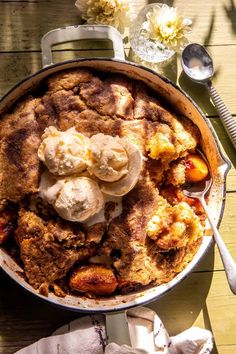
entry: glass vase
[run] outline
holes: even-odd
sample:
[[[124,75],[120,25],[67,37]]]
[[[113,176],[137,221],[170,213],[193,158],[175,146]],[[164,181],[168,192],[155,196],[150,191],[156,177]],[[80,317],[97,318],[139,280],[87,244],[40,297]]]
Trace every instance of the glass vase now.
[[[151,63],[161,63],[169,61],[176,53],[174,49],[167,48],[164,44],[158,41],[150,39],[147,26],[148,26],[147,18],[147,14],[153,11],[153,8],[157,8],[159,10],[163,4],[159,3],[153,3],[155,4],[150,4],[146,6],[142,9],[138,15],[134,25],[130,31],[130,44],[133,51],[141,60]]]

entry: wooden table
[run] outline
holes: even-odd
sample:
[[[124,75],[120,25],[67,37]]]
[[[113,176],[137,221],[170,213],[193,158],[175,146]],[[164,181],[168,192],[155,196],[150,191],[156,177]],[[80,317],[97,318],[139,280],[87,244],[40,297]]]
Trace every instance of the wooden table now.
[[[213,247],[198,267],[189,277],[163,298],[149,305],[158,312],[171,336],[193,325],[210,329],[213,333],[216,345],[213,353],[227,354],[236,352],[236,297],[230,292],[217,248]],[[81,23],[74,6],[74,0],[0,0],[0,95],[2,95],[14,85],[26,76],[40,69],[41,65],[40,40],[43,34],[52,29],[63,26]],[[236,72],[235,68],[236,46],[236,7],[233,0],[178,0],[169,2],[180,8],[185,16],[193,20],[192,33],[189,40],[205,44],[212,55],[215,63],[216,74],[214,78],[214,82],[224,101],[234,116],[236,116]],[[0,272],[0,354],[12,353],[44,336],[48,336],[59,326],[77,317],[78,314],[56,308],[35,298],[17,285],[2,272]],[[236,155],[230,142],[222,128],[220,121],[214,108],[210,102],[207,94],[201,87],[192,85],[184,76],[178,61],[176,68],[171,68],[166,74],[173,78],[178,77],[178,84],[192,95],[208,117],[217,132],[222,148],[231,160],[233,166],[227,178],[227,192],[225,212],[220,228],[221,232],[229,250],[236,260]],[[76,57],[97,56],[112,56],[112,51],[108,44],[82,41],[58,46],[54,51],[54,60],[59,61]],[[136,10],[148,3],[143,0],[136,0]],[[129,46],[126,42],[125,47],[128,55]]]

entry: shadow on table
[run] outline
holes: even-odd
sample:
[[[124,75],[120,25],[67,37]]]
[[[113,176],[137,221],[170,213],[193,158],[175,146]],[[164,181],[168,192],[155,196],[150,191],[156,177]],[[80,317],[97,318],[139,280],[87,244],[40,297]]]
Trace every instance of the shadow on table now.
[[[56,329],[62,325],[67,323],[82,315],[55,307],[51,304],[47,303],[27,292],[14,282],[2,271],[0,271],[0,310],[2,322],[1,335],[1,348],[5,354],[9,354],[38,340],[43,337],[48,336]],[[204,327],[211,330],[211,326],[206,305],[206,300],[212,280],[212,272],[214,261],[214,249],[212,247],[198,266],[194,272],[174,289],[159,300],[147,306],[155,310],[162,320],[170,335],[175,335],[192,326],[202,311]]]
[[[186,75],[183,70],[180,74],[178,81],[179,86],[194,100],[201,109],[203,113],[209,116],[216,116],[217,112],[214,106],[211,102],[209,93],[205,85],[199,84],[194,82],[190,79]]]
[[[14,85],[27,76],[39,70],[42,66],[41,61],[40,44],[42,36],[47,32],[53,29],[71,25],[77,25],[82,23],[74,5],[75,0],[60,1],[58,4],[54,1],[42,2],[39,1],[31,2],[24,1],[20,2],[4,2],[1,6],[1,25],[5,30],[4,34],[0,43],[0,48],[2,59],[0,69],[1,73],[0,84],[0,95],[4,94]],[[55,54],[55,61],[59,61],[73,59],[79,56],[87,57],[90,48],[97,49],[98,53],[103,49],[107,49],[107,43],[93,43],[84,40],[59,45]],[[95,52],[92,56],[96,56]],[[14,57],[12,52],[15,52]]]
[[[203,42],[204,46],[209,45],[211,41],[212,36],[215,24],[215,12],[214,10],[211,14],[211,21],[210,19],[208,29]]]
[[[216,131],[217,136],[225,151],[233,166],[236,168],[236,157],[235,150],[232,143],[231,143],[230,139],[226,133],[222,123],[221,122],[220,118],[210,118],[211,125],[213,126],[215,133]]]
[[[232,32],[235,34],[236,32],[236,7],[234,1],[235,0],[229,0],[229,4],[227,7],[225,3],[223,6],[223,7],[227,16],[231,23]]]
[[[168,5],[169,6],[174,6],[174,1],[176,0],[163,0],[159,1],[153,0],[147,0],[147,4],[158,3],[156,2],[161,3],[163,3]]]
[[[130,49],[127,56],[127,60],[134,62],[152,70],[161,75],[166,77],[172,81],[172,82],[176,83],[177,79],[177,54],[173,55],[170,59],[162,63],[148,62],[142,59],[130,48]]]
[[[21,348],[31,344],[43,337],[48,336],[59,327],[82,315],[77,313],[61,309],[47,303],[40,299],[35,297],[31,294],[22,288],[12,280],[0,269],[0,313],[1,323],[0,327],[1,333],[1,353],[8,354],[13,353]]]
[[[64,27],[70,25],[77,25],[82,23],[82,21],[78,14],[74,5],[75,1],[73,0],[69,0],[65,2],[54,3],[56,1],[48,1],[47,4],[43,4],[39,1],[32,3],[16,3],[5,4],[1,8],[1,12],[2,28],[7,29],[5,39],[2,40],[0,44],[0,50],[11,51],[40,51],[40,42],[43,35],[52,29]],[[79,47],[75,48],[71,43],[63,46],[66,49],[80,49]]]
[[[212,282],[214,259],[214,249],[212,246],[208,252],[192,274],[178,285],[170,292],[160,299],[147,306],[156,311],[162,320],[167,330],[170,335],[175,335],[189,328],[195,323],[199,316],[203,316],[204,327],[211,330],[211,327],[206,305],[206,299]]]
[[[75,0],[60,1],[57,5],[55,1],[49,1],[43,4],[39,1],[31,3],[23,2],[13,2],[5,3],[1,8],[1,22],[2,28],[7,29],[0,44],[0,50],[4,53],[1,67],[1,81],[3,81],[6,89],[2,94],[25,77],[35,72],[41,68],[41,52],[40,54],[41,39],[45,33],[51,30],[71,25],[78,25],[83,23],[74,5]],[[58,62],[79,57],[104,56],[103,51],[108,49],[107,53],[110,58],[112,46],[107,41],[89,40],[79,40],[58,45],[55,49],[53,57],[54,62]],[[16,52],[15,56],[7,54],[9,52]],[[6,83],[10,81],[9,87]]]
[[[179,77],[178,83],[181,88],[196,102],[199,107],[207,117],[213,128],[216,134],[226,153],[231,161],[233,166],[236,167],[236,158],[235,151],[231,142],[223,126],[216,110],[210,99],[209,92],[205,86],[194,82],[189,79],[183,71],[182,71]],[[219,73],[219,69],[215,75],[216,77]]]

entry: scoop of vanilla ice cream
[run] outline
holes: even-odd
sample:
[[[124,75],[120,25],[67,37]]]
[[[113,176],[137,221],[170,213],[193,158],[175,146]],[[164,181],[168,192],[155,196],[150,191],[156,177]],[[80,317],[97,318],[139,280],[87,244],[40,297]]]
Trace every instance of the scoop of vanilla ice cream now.
[[[89,178],[85,177],[78,177],[74,178],[71,178],[66,181],[63,187],[58,194],[56,199],[54,203],[54,207],[58,214],[63,218],[67,220],[74,221],[82,222],[86,220],[90,217],[97,213],[103,208],[104,202],[103,195],[99,188],[98,184],[93,180]]]
[[[41,176],[39,187],[39,194],[42,199],[46,200],[49,204],[53,204],[54,203],[56,199],[58,194],[62,188],[64,184],[64,179],[62,178],[58,178],[47,171],[45,171]]]
[[[104,198],[102,193],[99,188],[98,184],[93,180],[87,177],[73,177],[73,176],[62,178],[57,178],[48,172],[42,174],[39,188],[40,196],[50,204],[51,204],[60,216],[65,220],[81,222],[85,221],[100,211],[104,205]]]
[[[118,137],[114,137],[106,135],[100,133],[95,135],[90,138],[89,155],[90,160],[90,164],[88,168],[91,174],[93,174],[98,178],[103,181],[112,182],[118,180],[128,173],[128,161],[129,163],[127,152],[124,146],[122,139]]]
[[[82,134],[78,133],[74,127],[69,129],[66,131],[59,131],[54,127],[52,126],[46,129],[42,137],[43,140],[38,150],[38,156],[45,164],[51,173],[58,175],[66,175],[80,172],[84,170],[87,166],[87,150],[89,143],[89,139]]]

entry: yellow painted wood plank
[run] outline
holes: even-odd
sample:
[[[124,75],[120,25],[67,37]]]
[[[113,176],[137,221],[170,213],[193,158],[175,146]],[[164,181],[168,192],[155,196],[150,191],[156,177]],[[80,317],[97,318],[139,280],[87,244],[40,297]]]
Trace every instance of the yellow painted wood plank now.
[[[226,278],[223,272],[214,272],[212,281],[208,296],[206,301],[210,320],[216,343],[219,345],[230,345],[235,344],[236,332],[236,297],[231,292],[228,286]]]
[[[0,344],[0,351],[5,354],[14,352],[19,349],[36,341],[42,337],[50,335],[56,328],[80,316],[79,314],[63,310],[40,300],[24,291],[12,281],[0,270],[0,311],[1,315],[0,320],[1,331]],[[171,335],[176,334],[194,324],[204,328],[210,328],[209,323],[206,319],[204,303],[208,288],[208,281],[206,276],[204,286],[201,286],[199,275],[192,275],[164,298],[163,298],[150,305],[151,308],[155,309],[163,321]],[[198,300],[197,290],[199,293],[203,289],[199,302]],[[191,289],[195,289],[194,296],[190,295]],[[9,312],[9,302],[12,306]],[[24,310],[27,306],[27,311]],[[203,311],[202,306],[204,309],[204,316]]]
[[[23,50],[36,50],[40,48],[40,40],[43,34],[54,28],[82,23],[74,5],[75,0],[55,0],[47,1],[45,0],[41,1],[11,1],[1,2],[0,23],[0,29],[4,31],[4,35],[1,39],[0,47],[0,51]],[[207,0],[192,1],[190,6],[188,0],[176,0],[171,2],[173,6],[177,6],[184,15],[193,20],[192,32],[189,38],[192,41],[214,45],[215,44],[236,44],[235,27],[236,29],[236,17],[233,15],[235,11],[230,1],[222,2],[224,1]],[[137,11],[147,4],[148,0],[136,0],[134,3]],[[71,45],[67,45],[66,48],[71,48]],[[223,24],[224,30],[221,29]]]
[[[230,1],[200,0],[196,1],[182,0],[168,0],[164,2],[178,8],[180,13],[185,17],[192,20],[192,31],[188,38],[192,42],[197,42],[203,44],[236,44],[236,39],[235,32],[236,26],[235,5]],[[155,2],[157,1],[140,0],[136,0],[135,3],[138,11],[146,4]]]
[[[236,353],[236,345],[228,345],[230,346],[224,345],[226,346],[222,345],[218,345],[217,350],[218,350],[217,353],[220,354],[231,354]]]
[[[0,329],[0,354],[11,354],[20,349],[38,340],[43,337],[50,336],[53,331],[72,320],[81,316],[80,314],[58,308],[34,297],[29,293],[25,291],[14,282],[0,269]]]
[[[216,244],[215,243],[203,258],[199,264],[195,269],[194,272],[202,271],[223,270],[225,270],[224,269],[219,252]],[[236,242],[227,242],[226,245],[230,253],[235,260],[236,262]],[[225,236],[222,232],[222,236],[224,240]],[[235,227],[234,231],[234,233],[236,229]]]
[[[178,7],[185,16],[193,21],[192,28],[192,32],[189,37],[190,42],[195,42],[203,44],[217,45],[236,44],[236,38],[235,33],[236,23],[235,8],[233,2],[229,1],[218,1],[212,0],[204,1],[206,0],[191,1],[191,3],[187,0],[174,0],[174,6]]]
[[[1,3],[0,20],[0,29],[4,36],[1,36],[0,51],[35,50],[40,50],[40,41],[42,36],[47,32],[55,28],[78,24],[82,23],[74,5],[75,0],[66,0],[68,1],[61,0],[57,1],[53,0],[54,1],[39,1],[34,3],[20,2],[11,2]]]
[[[219,230],[226,245],[236,262],[236,219],[235,215],[236,205],[236,193],[228,193],[226,196],[226,200],[224,213],[222,221]],[[214,245],[203,258],[199,264],[195,271],[206,271],[219,270],[223,270],[223,266],[218,249],[216,245]]]
[[[213,79],[213,83],[224,102],[233,115],[236,111],[236,102],[234,98],[236,93],[235,81],[236,79],[236,72],[234,69],[234,58],[236,54],[236,46],[214,46],[208,48],[209,52],[213,58],[215,70],[215,74]],[[188,93],[192,96],[199,105],[205,114],[212,116],[213,115],[218,115],[214,107],[211,102],[209,95],[206,88],[202,85],[193,82],[189,79],[186,76],[182,71],[182,67],[178,61],[178,82],[181,87]]]
[[[226,194],[226,198],[224,214],[222,222],[220,226],[220,232],[222,233],[225,243],[229,243],[234,242],[236,241],[236,237],[232,237],[232,233],[233,235],[235,234],[236,236],[236,216],[235,218],[236,212],[236,193],[234,192],[232,193],[228,193]]]
[[[0,96],[4,94],[9,90],[16,84],[27,76],[34,73],[42,68],[41,57],[41,52],[27,52],[25,53],[4,53],[0,54]],[[82,51],[60,51],[54,52],[53,58],[55,62],[79,58],[88,57],[99,57],[103,56],[108,57],[113,57],[113,50],[84,50]]]
[[[192,325],[197,325],[204,328],[212,329],[218,349],[212,353],[227,354],[236,352],[236,297],[231,294],[223,271],[205,272],[201,270],[221,270],[222,266],[217,250],[211,252],[198,269],[199,271],[194,273],[174,290],[150,306],[155,309],[163,320],[170,334],[176,334]],[[236,19],[233,1],[229,0],[216,1],[212,0],[205,1],[201,0],[195,1],[183,0],[175,0],[170,2],[182,8],[185,15],[194,20],[193,29],[189,39],[202,43],[206,40],[211,45],[218,45],[214,47],[209,47],[214,59],[217,75],[214,80],[217,89],[233,114],[236,114],[236,88],[234,84],[236,80],[235,63],[236,47],[224,45],[236,44],[235,25]],[[48,335],[59,326],[78,316],[67,311],[55,308],[30,296],[8,279],[0,276],[0,320],[1,328],[0,351],[6,354],[14,352],[23,347],[44,336]],[[41,0],[36,3],[11,1],[4,3],[0,1],[0,27],[1,33],[0,50],[11,51],[39,50],[41,36],[50,29],[80,22],[74,7],[74,0]],[[0,55],[0,95],[26,75],[40,68],[40,53],[22,53]],[[235,193],[228,193],[224,218],[220,229],[227,244],[232,254],[236,256],[235,231],[235,212],[236,208]],[[215,115],[216,113],[209,101],[209,97],[202,87],[195,89],[182,76],[180,82],[181,86],[194,96],[206,114]],[[227,154],[234,160],[233,151],[217,119],[213,119],[213,125]],[[91,42],[85,47],[83,43],[76,43],[59,46],[61,48],[107,48],[107,44],[102,47]],[[228,177],[227,186],[227,191],[236,191],[236,171],[232,169]],[[61,60],[65,54],[66,59],[71,59],[71,53],[56,53],[55,60]],[[177,70],[171,75],[176,78],[181,72],[180,65]],[[225,7],[231,8],[231,13],[227,13]],[[141,6],[146,2],[137,0]],[[176,67],[172,65],[172,71]]]
[[[209,118],[209,122],[210,122],[217,136],[223,155],[229,159],[231,163],[231,169],[228,174],[227,182],[227,186],[230,188],[227,190],[236,190],[235,188],[236,178],[235,174],[236,162],[236,154],[232,144],[219,118],[215,118]],[[236,120],[235,116],[234,117]]]
[[[234,167],[233,169],[233,165],[228,175],[227,180],[227,191],[236,191],[236,171]]]
[[[165,325],[170,333],[174,335],[194,325],[212,330],[213,334],[215,338],[217,347],[222,345],[227,346],[235,345],[236,331],[236,298],[230,291],[223,271],[214,272],[194,273],[190,276],[164,297],[148,306],[153,308],[163,320]]]
[[[164,323],[170,335],[175,335],[183,331],[192,326],[198,326],[212,330],[217,344],[217,349],[223,348],[222,353],[225,348],[230,346],[235,343],[236,297],[231,294],[224,279],[225,276],[223,272],[206,272],[204,273],[195,273],[191,275],[170,292],[160,299],[148,305],[148,306],[156,311]],[[2,326],[0,346],[4,353],[10,353],[37,340],[42,337],[50,335],[56,328],[79,316],[79,314],[72,313],[52,306],[32,296],[19,287],[0,271],[0,300],[0,305]],[[222,317],[227,325],[222,326]],[[9,311],[9,303],[11,303],[11,311]],[[17,297],[17,302],[13,300]]]

